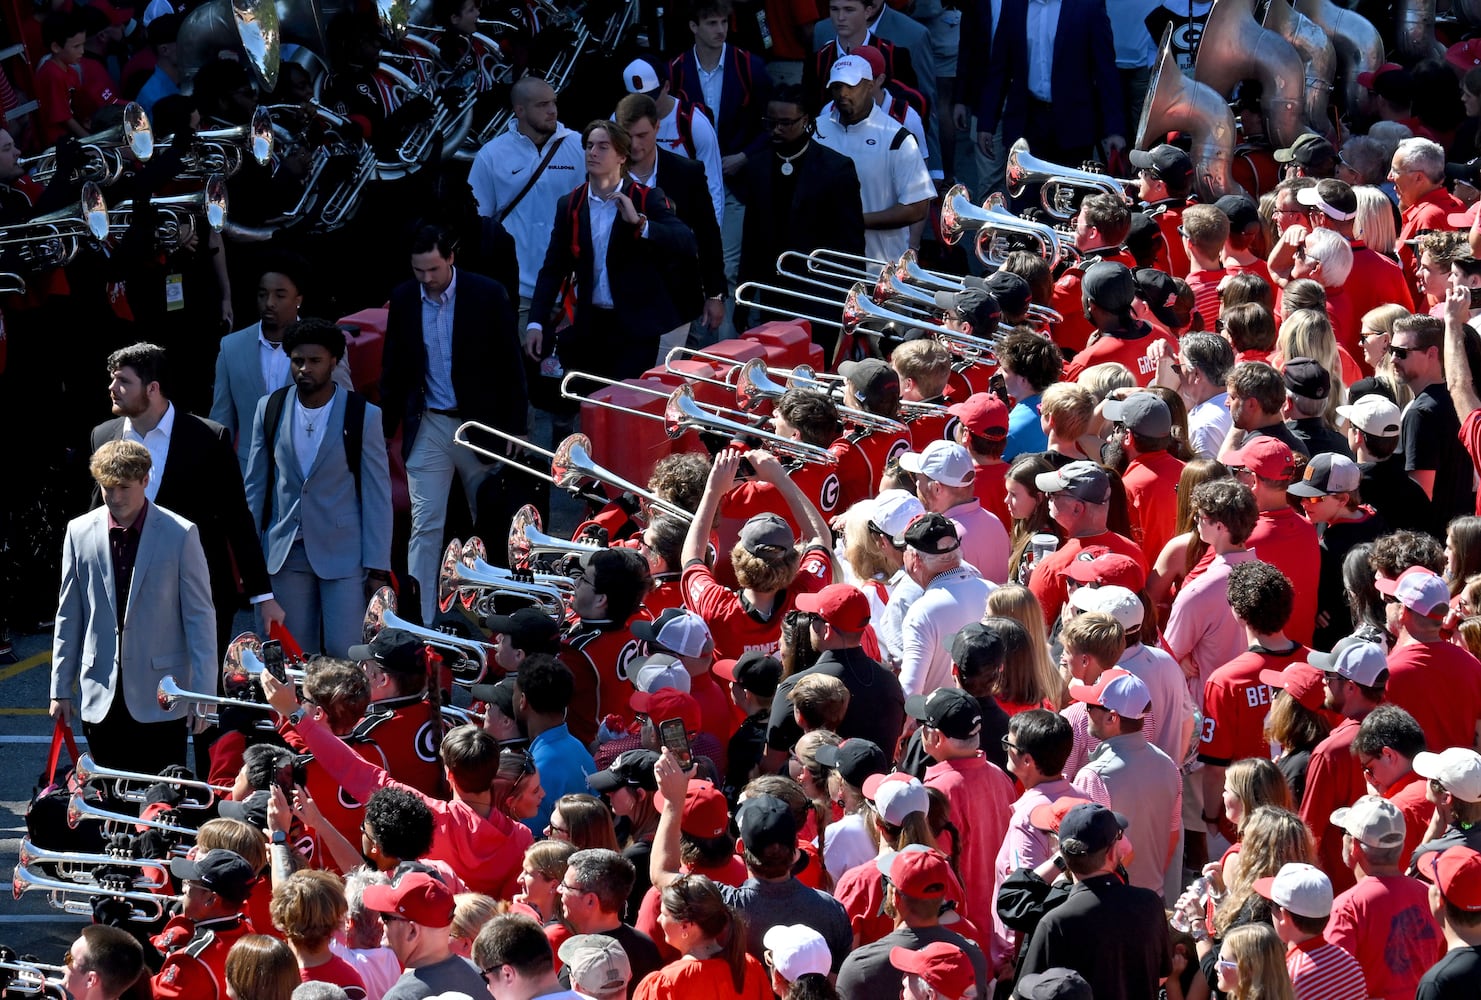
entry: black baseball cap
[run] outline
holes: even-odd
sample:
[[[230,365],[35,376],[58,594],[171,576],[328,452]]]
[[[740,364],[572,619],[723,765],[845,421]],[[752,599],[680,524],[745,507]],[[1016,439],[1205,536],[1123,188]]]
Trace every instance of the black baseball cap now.
[[[514,706],[514,691],[516,680],[512,675],[494,684],[478,684],[470,686],[470,694],[473,699],[494,706],[506,717],[512,719],[516,718]]]
[[[1193,165],[1189,154],[1174,146],[1164,143],[1146,151],[1134,149],[1128,152],[1128,159],[1133,167],[1152,171],[1165,182],[1179,184],[1187,181],[1193,174]]]
[[[1331,375],[1315,359],[1302,357],[1291,359],[1285,363],[1282,372],[1283,381],[1286,389],[1294,395],[1305,399],[1324,400],[1329,396],[1331,389]]]
[[[1101,308],[1111,312],[1119,312],[1130,309],[1136,296],[1136,289],[1133,274],[1126,265],[1113,261],[1101,260],[1089,266],[1082,279],[1082,293],[1086,299]]]
[[[942,687],[928,695],[912,695],[905,700],[905,711],[909,716],[941,732],[947,737],[955,739],[967,739],[981,732],[981,710],[977,699],[960,688]]]
[[[556,653],[559,647],[560,626],[554,619],[534,608],[522,608],[509,615],[491,614],[485,617],[485,624],[491,633],[507,635],[513,647],[526,653]]]
[[[221,817],[245,822],[260,830],[266,829],[268,806],[271,793],[265,789],[254,792],[241,801],[222,800],[218,804],[218,812]]]
[[[1128,818],[1097,803],[1082,803],[1069,810],[1064,816],[1059,827],[1058,834],[1061,851],[1068,855],[1085,855],[1109,848],[1129,825]]]
[[[950,290],[938,291],[935,296],[936,307],[955,313],[964,321],[970,323],[973,333],[984,336],[993,333],[997,328],[1002,312],[998,301],[983,279],[971,275],[963,279],[963,288],[955,291]]]
[[[1136,296],[1143,301],[1160,322],[1171,328],[1179,326],[1179,319],[1174,307],[1178,294],[1178,289],[1172,276],[1156,268],[1140,268],[1134,274]]]
[[[747,798],[736,811],[736,821],[745,850],[759,857],[766,848],[778,845],[796,847],[797,829],[789,806],[785,801],[775,796],[764,794]]]
[[[718,659],[711,668],[713,673],[723,679],[737,683],[745,690],[764,698],[773,697],[781,680],[783,668],[779,660],[761,651],[752,650],[745,653],[738,659]]]
[[[348,650],[348,658],[355,661],[373,660],[384,669],[399,673],[422,675],[426,672],[423,656],[424,640],[408,631],[397,628],[382,628],[370,643],[351,646]]]
[[[619,754],[606,769],[587,776],[587,785],[597,793],[609,793],[623,787],[643,788],[650,792],[656,792],[658,788],[657,780],[653,770],[660,756],[657,752],[646,749],[633,749]]]
[[[1258,204],[1245,194],[1229,194],[1218,198],[1214,205],[1228,217],[1232,233],[1242,233],[1252,225],[1258,225],[1260,221]]]
[[[953,662],[965,676],[976,676],[985,668],[997,668],[1004,662],[1006,655],[1006,646],[1001,636],[993,629],[981,623],[971,623],[958,631],[953,638],[950,651]]]
[[[890,399],[898,401],[900,389],[899,375],[894,369],[880,359],[870,359],[843,361],[837,370],[850,384],[861,402],[888,406]]]
[[[1031,303],[1032,291],[1026,279],[1015,273],[999,269],[985,280],[986,289],[995,297],[1000,308],[1007,313],[1018,314],[1024,312]]]
[[[194,859],[177,858],[170,861],[170,872],[177,880],[199,882],[212,892],[234,903],[245,902],[257,880],[257,875],[246,860],[234,852],[223,849],[213,849]]]
[[[918,517],[907,526],[903,536],[906,545],[919,551],[929,554],[944,554],[954,551],[961,546],[955,523],[940,513],[927,513]]]
[[[1155,219],[1147,212],[1132,212],[1131,217],[1131,226],[1125,241],[1126,247],[1138,261],[1150,260],[1155,256],[1158,244],[1162,241],[1161,231]]]
[[[815,755],[818,763],[838,771],[841,778],[855,788],[861,788],[867,779],[876,774],[889,773],[890,762],[880,747],[872,741],[861,738],[849,738],[836,745],[824,744],[818,746]]]

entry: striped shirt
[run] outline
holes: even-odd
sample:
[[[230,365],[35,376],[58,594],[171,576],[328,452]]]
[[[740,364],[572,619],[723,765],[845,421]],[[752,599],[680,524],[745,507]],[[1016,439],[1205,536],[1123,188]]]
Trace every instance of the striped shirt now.
[[[1203,319],[1203,330],[1213,333],[1220,313],[1221,302],[1218,288],[1228,272],[1224,270],[1208,270],[1194,269],[1187,274],[1186,280],[1194,296],[1194,307]]]
[[[1368,994],[1364,975],[1356,959],[1342,947],[1328,942],[1319,934],[1288,949],[1286,963],[1297,1000],[1363,1000]]]

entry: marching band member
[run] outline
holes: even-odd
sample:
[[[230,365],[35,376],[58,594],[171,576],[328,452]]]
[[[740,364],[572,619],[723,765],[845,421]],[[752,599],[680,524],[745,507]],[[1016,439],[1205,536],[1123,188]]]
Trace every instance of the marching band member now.
[[[1184,209],[1194,181],[1194,169],[1189,153],[1164,142],[1147,151],[1129,150],[1128,159],[1138,172],[1138,196],[1149,216],[1156,222],[1162,237],[1162,245],[1154,263],[1157,269],[1179,278],[1189,273],[1190,262],[1182,244],[1180,229]]]
[[[895,348],[890,357],[890,365],[899,375],[901,386],[901,399],[907,401],[946,404],[945,392],[952,368],[952,354],[944,345],[923,335],[906,341]],[[922,412],[907,419],[914,451],[921,450],[932,441],[945,439],[950,416],[944,410],[937,412]]]
[[[894,369],[880,359],[864,359],[857,361],[844,361],[839,367],[839,372],[844,378],[844,406],[900,421],[900,379]],[[912,443],[908,433],[896,433],[872,429],[866,426],[854,426],[846,435],[846,439],[860,451],[868,463],[870,488],[863,497],[855,498],[855,502],[870,495],[889,462],[910,449]]]
[[[626,548],[598,549],[582,557],[570,609],[574,618],[563,635],[560,657],[576,676],[576,693],[567,716],[571,733],[587,745],[597,738],[599,722],[610,714],[625,716],[633,689],[627,671],[628,663],[637,655],[640,644],[630,631],[634,620],[648,616],[641,601],[652,585],[645,559],[636,551]]]
[[[176,859],[171,862],[171,874],[183,884],[183,912],[169,920],[161,932],[150,940],[165,959],[151,982],[155,1000],[228,1000],[224,965],[232,945],[244,936],[256,933],[242,909],[258,877],[247,861],[232,851],[216,849],[194,859]]]
[[[1057,279],[1051,306],[1064,318],[1052,328],[1054,342],[1070,357],[1084,349],[1094,329],[1083,308],[1081,284],[1088,267],[1098,260],[1112,260],[1134,268],[1135,260],[1123,247],[1131,226],[1131,210],[1124,200],[1108,194],[1095,194],[1084,199],[1075,218],[1075,249],[1080,257]]]
[[[382,628],[370,643],[349,647],[349,659],[362,662],[371,687],[371,701],[364,719],[353,730],[350,738],[377,746],[392,777],[419,789],[442,794],[442,766],[437,751],[444,732],[440,713],[441,685],[428,682],[430,654],[421,638],[401,629]]]

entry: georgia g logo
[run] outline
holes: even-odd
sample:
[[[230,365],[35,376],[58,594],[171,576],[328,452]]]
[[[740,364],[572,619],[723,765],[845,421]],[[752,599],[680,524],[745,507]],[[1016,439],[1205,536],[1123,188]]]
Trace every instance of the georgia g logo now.
[[[628,667],[630,663],[638,654],[642,644],[638,640],[634,639],[625,644],[619,652],[616,665],[617,676],[624,681],[630,680],[628,673]]]
[[[432,723],[430,720],[418,730],[414,742],[415,751],[420,759],[429,762],[437,761],[438,740]]]
[[[841,490],[841,484],[837,473],[832,473],[824,481],[820,491],[821,509],[825,512],[832,512],[837,505]]]
[[[952,441],[956,441],[956,431],[960,424],[960,420],[957,416],[952,416],[945,425],[943,432],[943,440]]]
[[[893,462],[897,462],[901,455],[902,455],[910,449],[910,442],[903,438],[896,440],[886,455],[886,464]]]

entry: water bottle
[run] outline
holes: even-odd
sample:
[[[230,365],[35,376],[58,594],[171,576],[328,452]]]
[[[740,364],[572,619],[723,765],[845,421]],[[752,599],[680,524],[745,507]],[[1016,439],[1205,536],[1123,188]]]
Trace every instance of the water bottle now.
[[[1208,877],[1200,876],[1189,884],[1187,892],[1194,895],[1200,908],[1206,904],[1210,885]],[[1181,933],[1189,933],[1192,928],[1183,907],[1176,907],[1169,922],[1173,929]]]

